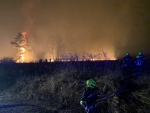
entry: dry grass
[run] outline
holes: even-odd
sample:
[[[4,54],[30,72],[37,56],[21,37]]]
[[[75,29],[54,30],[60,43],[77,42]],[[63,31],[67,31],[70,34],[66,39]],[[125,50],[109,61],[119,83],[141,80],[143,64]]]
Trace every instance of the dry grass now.
[[[144,76],[137,78],[134,79],[129,77],[123,77],[120,72],[114,71],[116,72],[109,71],[110,73],[103,76],[98,73],[94,75],[91,73],[87,73],[85,74],[84,70],[78,71],[80,70],[70,69],[62,69],[64,70],[59,70],[56,72],[52,74],[45,74],[41,76],[37,76],[31,77],[32,76],[24,77],[23,77],[17,80],[16,84],[14,85],[10,88],[4,91],[2,94],[6,96],[5,101],[14,101],[20,103],[26,103],[35,104],[40,106],[46,110],[34,108],[34,109],[29,108],[30,112],[37,113],[51,113],[51,111],[55,111],[55,113],[57,113],[57,110],[68,110],[76,108],[81,107],[79,103],[80,99],[85,87],[85,83],[88,78],[93,78],[97,80],[97,87],[100,93],[110,94],[115,91],[127,81],[132,80],[141,86],[136,90],[132,92],[123,93],[119,95],[117,95],[113,98],[99,102],[99,109],[100,107],[102,113],[133,113],[131,112],[138,113],[146,113],[150,112],[149,105],[150,107],[150,77],[148,76]],[[73,112],[68,112],[71,113],[83,113],[85,109],[81,109]],[[61,113],[68,113],[63,111],[62,111]]]

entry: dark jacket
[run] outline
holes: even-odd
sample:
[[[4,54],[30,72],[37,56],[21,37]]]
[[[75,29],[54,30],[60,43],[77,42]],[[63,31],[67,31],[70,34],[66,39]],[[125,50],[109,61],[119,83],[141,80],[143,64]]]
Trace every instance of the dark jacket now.
[[[94,88],[86,87],[81,99],[81,100],[86,102],[86,106],[93,106],[96,102],[96,101],[99,97],[99,93],[96,88]]]
[[[128,55],[123,58],[123,63],[126,64],[130,64],[132,61],[130,56]]]

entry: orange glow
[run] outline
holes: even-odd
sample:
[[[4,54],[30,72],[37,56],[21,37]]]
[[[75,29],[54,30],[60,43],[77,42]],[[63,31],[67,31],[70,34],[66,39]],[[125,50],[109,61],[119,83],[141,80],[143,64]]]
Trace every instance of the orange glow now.
[[[25,50],[25,48],[21,47],[20,50],[20,59],[17,61],[23,63],[25,59],[25,54],[24,56]]]
[[[26,37],[27,33],[28,32],[23,32],[21,33],[23,37],[22,38],[23,41],[22,42],[20,45],[20,49],[19,47],[18,52],[16,55],[16,63],[33,62],[37,59],[33,58],[35,57],[31,51],[32,51],[28,43],[26,42],[28,42]]]
[[[53,55],[48,54],[47,56],[50,56],[46,58],[48,59],[52,59],[51,60],[50,62],[61,61],[62,62],[77,61],[96,61],[111,60],[116,60],[116,58],[114,56],[113,51],[109,51],[109,53],[106,52],[105,54],[104,50],[102,53],[95,54],[87,53],[78,54],[68,53],[63,54],[56,58],[54,57],[55,58],[52,57]],[[51,56],[51,58],[49,57]]]
[[[24,53],[25,52],[25,48],[21,47],[20,49],[22,50],[20,51]]]
[[[62,62],[77,61],[93,61],[110,60],[116,60],[116,58],[114,56],[114,52],[112,48],[107,48],[106,51],[103,51],[103,49],[99,51],[92,50],[88,52],[90,53],[85,52],[83,53],[65,53],[61,55],[57,56],[57,54],[56,56],[57,50],[53,49],[52,53],[51,54],[47,52],[47,53],[44,59],[46,58],[47,59],[51,59],[47,61],[49,62],[62,61]],[[39,61],[35,58],[42,59],[35,56],[29,51],[27,50],[29,49],[27,45],[28,45],[27,42],[28,42],[26,37],[27,33],[28,32],[22,32],[23,39],[24,41],[22,43],[20,49],[19,47],[19,51],[17,55],[19,56],[17,60],[18,63],[28,62],[32,62]]]
[[[54,62],[54,59],[51,59],[51,62]]]
[[[22,35],[25,37],[27,33],[26,32],[22,32]]]
[[[83,58],[83,55],[77,54],[79,55],[78,58],[71,58],[75,56],[76,55],[72,56],[68,56],[70,55],[63,57],[65,58],[61,57],[57,60],[56,58],[52,58],[48,57],[45,59],[51,59],[47,62],[53,62],[58,61],[62,62],[77,61],[96,61],[111,60],[115,60],[117,59],[112,56],[111,57],[107,56],[106,59],[102,53],[100,57],[97,57],[96,58],[96,54],[95,55],[91,56],[89,56],[93,54],[86,54],[88,55]],[[25,50],[26,49],[22,47],[21,49],[20,47],[20,58],[17,62],[21,63],[26,62],[34,62],[39,60],[36,59],[31,59],[31,55]],[[94,58],[93,56],[94,56],[95,56]]]

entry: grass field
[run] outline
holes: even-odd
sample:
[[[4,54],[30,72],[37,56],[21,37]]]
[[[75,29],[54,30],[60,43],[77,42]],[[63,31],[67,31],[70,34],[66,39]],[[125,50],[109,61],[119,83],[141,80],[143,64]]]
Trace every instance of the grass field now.
[[[10,63],[0,64],[0,85],[1,95],[5,95],[5,102],[14,101],[20,103],[24,103],[35,104],[40,106],[45,109],[34,108],[30,108],[29,111],[31,113],[51,113],[52,111],[56,113],[60,110],[59,113],[84,113],[84,109],[80,109],[76,111],[70,111],[66,112],[65,110],[71,110],[76,108],[81,107],[79,103],[83,92],[86,85],[85,83],[87,79],[92,78],[96,79],[97,83],[97,87],[100,93],[105,94],[110,94],[129,81],[127,89],[132,89],[139,85],[138,89],[133,90],[129,90],[121,93],[112,98],[105,100],[101,101],[98,105],[101,113],[150,113],[150,82],[149,65],[146,66],[147,68],[145,73],[141,76],[137,76],[133,73],[124,74],[122,71],[122,66],[121,61],[86,61],[82,62],[62,62],[40,63]]]

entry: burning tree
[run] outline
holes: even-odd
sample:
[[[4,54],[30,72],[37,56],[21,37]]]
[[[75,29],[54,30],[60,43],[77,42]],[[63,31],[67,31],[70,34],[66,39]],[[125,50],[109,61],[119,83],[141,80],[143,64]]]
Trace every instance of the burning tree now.
[[[29,44],[28,37],[27,39],[26,32],[21,32],[23,33],[18,33],[17,38],[16,36],[15,41],[12,42],[11,40],[10,44],[14,46],[18,51],[14,59],[16,62],[23,62],[21,63],[26,62],[32,61],[31,60],[33,56],[32,50],[30,45]]]

